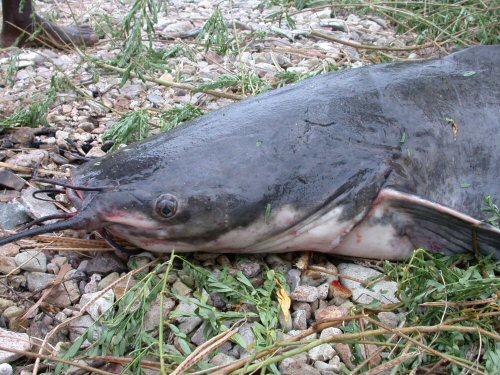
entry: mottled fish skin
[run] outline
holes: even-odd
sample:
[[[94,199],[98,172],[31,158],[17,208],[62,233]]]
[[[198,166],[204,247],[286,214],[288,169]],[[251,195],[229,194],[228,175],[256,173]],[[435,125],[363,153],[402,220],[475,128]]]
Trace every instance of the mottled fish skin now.
[[[477,46],[436,60],[383,64],[327,74],[253,97],[198,118],[172,131],[143,141],[81,166],[72,173],[72,184],[106,188],[97,192],[68,191],[86,219],[85,226],[89,230],[103,228],[143,248],[156,251],[268,252],[310,250],[376,258],[398,259],[408,256],[412,249],[424,245],[435,251],[454,252],[471,250],[473,233],[477,234],[480,250],[500,258],[500,231],[478,221],[487,218],[481,208],[483,197],[490,195],[498,201],[500,181],[500,46]],[[177,201],[176,215],[164,219],[155,207],[165,194]]]

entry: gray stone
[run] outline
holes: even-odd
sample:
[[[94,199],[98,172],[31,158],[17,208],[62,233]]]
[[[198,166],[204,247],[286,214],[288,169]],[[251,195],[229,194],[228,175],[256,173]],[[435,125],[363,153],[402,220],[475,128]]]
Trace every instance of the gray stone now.
[[[26,272],[27,280],[27,287],[30,292],[38,292],[46,288],[53,283],[56,277],[55,275],[45,273],[41,272]]]
[[[6,160],[9,164],[13,164],[24,167],[34,167],[41,164],[43,160],[47,160],[49,155],[47,151],[41,150],[33,150],[26,153],[20,153]]]
[[[155,301],[150,307],[146,313],[144,319],[144,327],[147,331],[155,328],[159,326],[160,322],[160,298],[158,297]],[[175,301],[169,298],[165,298],[163,304],[163,319],[167,319],[171,310],[175,308]]]
[[[133,99],[138,97],[140,93],[144,91],[145,89],[145,85],[141,83],[126,83],[120,90],[122,95],[129,99]]]
[[[322,375],[319,371],[313,367],[309,365],[304,361],[293,357],[287,358],[282,361],[279,366],[280,375]]]
[[[21,201],[24,206],[31,217],[35,219],[50,215],[58,214],[63,213],[57,209],[53,203],[47,201],[43,201],[35,198],[31,195],[39,189],[30,187],[25,189],[21,193]],[[50,200],[50,198],[47,194],[44,193],[36,195],[41,198]],[[52,220],[45,222],[48,223],[55,222]]]
[[[205,330],[207,323],[205,322],[203,322],[194,333],[191,337],[191,342],[197,346],[201,345],[206,342],[205,334]]]
[[[0,328],[0,346],[11,349],[25,351],[31,351],[31,346],[30,337],[24,333],[19,333]],[[0,350],[0,363],[10,363],[23,356],[20,354],[12,353],[12,352]]]
[[[285,334],[284,337],[285,339],[288,338],[297,336],[303,333],[305,331],[303,330],[292,330]],[[315,333],[311,333],[311,334],[301,339],[300,341],[306,341],[313,340],[317,338],[317,334]]]
[[[70,337],[71,341],[76,341],[90,326],[94,325],[94,321],[90,315],[86,314],[80,316],[69,322]],[[101,330],[99,326],[95,326],[96,329],[93,335],[97,336],[100,330]]]
[[[96,321],[101,315],[105,313],[112,308],[115,300],[114,296],[114,292],[111,288],[102,295],[100,295],[102,292],[83,294],[80,299],[79,303],[81,307],[86,306],[90,301],[91,303],[87,308],[87,313]]]
[[[398,288],[398,284],[392,281],[382,280],[370,286],[370,289],[365,288],[359,283],[349,279],[341,278],[341,281],[344,286],[352,291],[352,300],[357,303],[362,304],[369,304],[375,300],[380,301],[382,304],[397,303],[401,302],[397,299],[396,295]],[[381,277],[382,273],[373,269],[359,265],[348,263],[340,263],[338,267],[340,274],[346,275],[365,281],[369,279],[372,280]]]
[[[20,270],[17,265],[14,257],[10,257],[4,256],[5,257],[0,257],[0,273],[5,274],[16,274],[20,273]]]
[[[238,263],[237,264],[237,268],[248,278],[252,278],[257,276],[261,271],[261,264],[258,263],[254,261],[246,260]]]
[[[292,323],[293,329],[298,330],[303,330],[307,329],[307,325],[306,312],[305,310],[296,310],[296,311],[292,313]]]
[[[210,363],[215,366],[221,366],[229,364],[237,360],[236,359],[236,358],[227,354],[221,353],[217,353],[210,361]]]
[[[0,168],[0,185],[2,185],[11,189],[17,190],[19,191],[24,187],[25,183],[25,181],[20,177],[11,171],[4,168]]]
[[[12,306],[8,307],[7,307],[2,314],[2,318],[3,317],[9,321],[13,320],[12,319],[17,317],[23,314],[24,313],[24,309],[15,305]]]
[[[320,335],[320,339],[333,336],[342,335],[343,333],[344,332],[340,329],[335,327],[330,327],[323,329]]]
[[[318,291],[316,287],[304,285],[302,285],[295,288],[295,290],[291,293],[290,297],[295,301],[302,302],[306,302],[310,303],[316,301],[318,298]]]
[[[238,332],[246,343],[247,344],[247,348],[254,342],[255,338],[255,336],[253,330],[254,323],[245,323],[239,328]],[[239,351],[240,355],[240,357],[242,357],[249,354],[253,351],[252,350],[246,349],[240,347]]]
[[[301,275],[301,271],[297,269],[291,269],[287,272],[286,279],[288,284],[290,288],[290,291],[293,292],[298,286],[300,282]]]
[[[100,281],[98,282],[97,287],[98,290],[103,290],[105,289],[115,282],[120,278],[120,276],[117,271],[112,273],[106,276]]]
[[[123,262],[114,255],[107,252],[102,253],[98,253],[97,256],[93,257],[89,259],[87,264],[86,273],[91,274],[97,273],[98,274],[108,274],[112,272],[119,272],[126,271],[127,269]]]
[[[314,367],[322,374],[320,375],[328,375],[335,374],[339,373],[340,369],[340,366],[339,366],[321,361],[317,361],[314,363]]]
[[[187,334],[191,333],[195,329],[202,323],[203,319],[197,316],[180,316],[175,318],[175,321],[179,323],[179,330],[184,333]],[[182,302],[173,310],[177,313],[193,313],[196,309],[198,307],[194,304]]]
[[[304,310],[306,314],[306,318],[307,320],[311,318],[312,314],[311,304],[304,302],[293,302],[292,305],[292,309],[295,311],[300,310]]]
[[[193,24],[189,21],[180,21],[167,25],[163,31],[166,33],[184,33],[189,31],[193,29]]]
[[[395,313],[391,312],[381,312],[377,315],[380,321],[380,322],[386,325],[391,328],[395,328],[398,326],[399,322],[399,318]]]
[[[80,293],[77,282],[74,280],[69,280],[55,287],[52,291],[47,297],[46,301],[56,306],[63,308],[71,306],[74,303],[80,298]]]
[[[344,317],[348,316],[349,311],[347,308],[343,307],[339,307],[331,305],[327,306],[319,309],[314,312],[315,318],[317,322],[328,319],[335,319]],[[340,320],[339,322],[339,326],[341,324]]]
[[[318,298],[321,300],[326,300],[328,296],[329,290],[330,285],[327,283],[323,283],[325,284],[322,284],[317,287],[318,293]]]
[[[17,202],[12,203],[0,203],[0,225],[1,229],[6,230],[11,230],[22,224],[27,223],[30,219],[26,210],[23,205]]]
[[[187,286],[182,282],[180,280],[176,280],[172,286],[172,291],[173,291],[182,296],[188,296],[192,291],[192,289]]]
[[[147,99],[152,103],[159,106],[160,105],[164,104],[165,100],[163,96],[160,91],[156,90],[147,95]]]
[[[331,359],[336,354],[334,348],[329,344],[322,344],[315,347],[308,351],[308,356],[311,361],[327,361]]]
[[[46,255],[42,252],[38,251],[26,251],[22,252],[15,256],[15,262],[22,270],[36,272],[46,272],[47,268],[47,259]]]

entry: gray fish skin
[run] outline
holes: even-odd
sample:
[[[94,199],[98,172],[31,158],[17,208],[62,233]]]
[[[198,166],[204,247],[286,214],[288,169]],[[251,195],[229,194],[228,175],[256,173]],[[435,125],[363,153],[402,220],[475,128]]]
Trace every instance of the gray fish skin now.
[[[143,141],[74,170],[72,181],[75,185],[108,187],[102,192],[72,192],[73,200],[88,217],[85,226],[88,230],[104,228],[142,248],[154,251],[279,252],[309,250],[373,258],[399,259],[407,257],[413,249],[422,246],[445,253],[470,251],[475,245],[472,240],[475,235],[480,251],[500,259],[500,231],[479,221],[487,218],[481,209],[483,197],[490,195],[497,201],[500,197],[500,46],[477,46],[433,61],[383,64],[327,74],[251,98],[203,116],[172,131]],[[172,218],[163,218],[155,209],[159,197],[166,193],[177,201],[177,212]]]

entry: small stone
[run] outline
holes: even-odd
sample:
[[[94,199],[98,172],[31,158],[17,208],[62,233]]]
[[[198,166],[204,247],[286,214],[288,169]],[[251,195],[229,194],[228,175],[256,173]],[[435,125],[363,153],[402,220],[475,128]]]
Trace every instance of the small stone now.
[[[23,314],[25,310],[15,305],[14,305],[6,308],[2,314],[2,316],[6,319],[10,321],[12,319]]]
[[[12,367],[9,363],[1,363],[0,366],[0,375],[12,375],[14,371]]]
[[[346,308],[334,306],[326,306],[326,307],[319,309],[315,311],[315,318],[317,322],[328,319],[335,319],[344,317],[348,316],[349,312],[350,311]],[[339,325],[343,322],[339,321]]]
[[[251,278],[255,277],[260,274],[261,270],[261,264],[258,263],[254,261],[246,260],[247,261],[242,261],[237,263],[237,267],[247,278]]]
[[[206,322],[203,322],[194,333],[191,338],[191,342],[197,346],[199,346],[206,342],[205,334],[204,332],[206,328]]]
[[[122,272],[127,270],[126,265],[114,255],[107,252],[102,253],[98,253],[97,256],[90,258],[88,261],[86,273],[91,274],[97,273],[98,274],[108,274],[112,272]]]
[[[118,273],[119,272],[113,272],[103,278],[102,279],[99,283],[98,281],[97,289],[99,290],[103,290],[107,288],[121,277],[120,276]]]
[[[305,332],[303,331],[305,330],[291,330],[285,335],[284,336],[285,339],[288,338],[297,336]],[[306,341],[313,340],[317,338],[317,334],[315,333],[313,333],[301,339],[301,341]]]
[[[291,269],[287,272],[286,279],[288,284],[290,288],[291,293],[292,292],[297,288],[300,283],[301,273],[301,271],[297,269]]]
[[[62,213],[55,206],[54,204],[49,201],[44,201],[37,199],[33,197],[33,193],[37,191],[38,189],[30,187],[21,191],[21,201],[29,214],[32,218],[36,219],[51,215],[58,214]],[[44,193],[36,195],[41,198],[50,200],[50,198],[47,194]],[[51,223],[54,221],[48,221],[45,223]]]
[[[192,289],[187,286],[179,280],[176,280],[172,286],[172,290],[176,292],[180,295],[184,296],[188,296],[192,291]]]
[[[210,363],[215,366],[223,366],[231,363],[237,360],[236,359],[236,358],[227,354],[221,353],[217,353],[210,361]]]
[[[106,153],[102,150],[100,146],[93,146],[86,154],[86,156],[92,158],[98,158],[106,155]]]
[[[302,302],[306,302],[310,303],[316,301],[318,298],[318,290],[316,287],[304,285],[302,285],[295,288],[295,290],[291,293],[290,297],[295,301]]]
[[[371,285],[369,289],[364,287],[358,282],[345,278],[341,278],[341,281],[344,286],[352,291],[352,300],[357,303],[362,304],[369,304],[375,300],[379,301],[383,304],[398,303],[400,302],[396,296],[398,285],[396,282],[383,280]],[[373,269],[359,265],[348,263],[342,263],[338,265],[339,273],[361,280],[365,281],[369,279],[372,280],[375,278],[382,277],[382,273]]]
[[[340,367],[332,364],[321,361],[317,361],[314,363],[314,367],[322,374],[320,375],[330,375],[339,373],[340,369]]]
[[[46,255],[42,252],[38,251],[26,251],[22,252],[15,256],[15,262],[22,270],[36,272],[40,272],[44,273],[47,269],[47,259]]]
[[[122,95],[129,99],[133,99],[138,97],[140,93],[144,91],[145,89],[145,85],[141,83],[131,83],[133,84],[127,83],[120,90]]]
[[[6,308],[11,307],[9,306],[14,306],[15,304],[14,302],[8,299],[4,298],[0,298],[0,314],[2,314]]]
[[[303,302],[293,302],[292,304],[292,308],[294,311],[301,310],[305,311],[306,315],[306,319],[308,320],[310,319],[312,315],[312,311],[311,306],[309,303]]]
[[[307,329],[307,325],[306,312],[305,310],[296,310],[296,311],[292,313],[292,325],[293,329],[298,330],[303,330]]]
[[[253,330],[254,323],[245,323],[239,328],[238,332],[246,343],[248,347],[254,343],[255,337]],[[240,357],[244,356],[245,354],[249,354],[249,353],[246,349],[240,348]]]
[[[38,292],[46,288],[53,283],[55,279],[55,275],[45,273],[41,272],[29,272],[26,274],[27,278],[27,284],[29,292]]]
[[[8,170],[4,168],[0,168],[0,185],[2,185],[11,189],[17,190],[19,191],[24,187],[25,183],[25,181],[20,177],[9,170]]]
[[[56,286],[51,291],[46,298],[46,302],[54,305],[58,307],[63,308],[70,306],[77,301],[80,297],[80,293],[77,282],[74,280],[68,280],[63,283]]]
[[[320,339],[333,336],[342,335],[343,333],[344,332],[340,329],[335,327],[330,327],[323,329],[320,335]]]
[[[76,341],[90,326],[94,325],[94,321],[90,315],[86,314],[80,316],[69,322],[70,333],[70,337],[71,341]],[[97,338],[98,332],[99,334],[100,329],[99,327],[95,327],[96,329],[94,334]]]
[[[325,300],[327,299],[330,285],[328,283],[324,283],[317,287],[318,293],[318,298],[321,300]]]
[[[334,348],[329,344],[322,344],[315,347],[308,351],[308,356],[311,361],[327,361],[331,359],[336,354]]]
[[[176,322],[180,323],[179,328],[180,331],[186,334],[189,334],[195,329],[202,323],[203,319],[197,316],[179,316],[175,318]],[[178,306],[174,310],[176,314],[188,313],[192,313],[197,309],[197,305],[184,302],[180,302]]]
[[[291,66],[286,69],[287,72],[299,74],[306,73],[308,72],[308,69],[306,67],[296,66]]]
[[[41,150],[33,150],[26,153],[20,153],[8,159],[7,162],[10,164],[14,164],[23,167],[34,167],[41,164],[43,161],[48,159],[48,152]]]
[[[17,202],[12,203],[0,203],[0,228],[4,230],[11,230],[22,224],[27,223],[30,219],[23,205]]]
[[[14,257],[9,257],[3,256],[5,257],[0,257],[0,273],[5,274],[3,275],[12,274],[16,274],[20,273],[20,270],[16,262]]]
[[[95,320],[96,320],[103,314],[113,307],[114,302],[115,298],[113,290],[107,290],[102,296],[101,294],[102,292],[91,293],[82,295],[79,302],[80,306],[84,306],[91,302],[90,306],[87,307],[87,311],[90,316]]]
[[[184,33],[189,31],[193,29],[193,24],[189,21],[180,21],[171,24],[165,27],[164,32],[167,33]]]
[[[11,349],[22,351],[31,351],[31,346],[30,337],[24,333],[19,333],[0,328],[0,346]],[[0,350],[0,363],[8,363],[13,362],[19,358],[23,355],[7,351]]]
[[[395,328],[398,326],[399,322],[399,318],[395,313],[391,312],[381,312],[377,315],[380,321],[380,322],[391,328]]]
[[[321,375],[319,371],[305,362],[299,359],[292,357],[291,358],[287,358],[282,361],[279,366],[280,375]]]
[[[159,91],[155,90],[147,95],[147,99],[152,103],[159,106],[159,105],[164,104],[165,99],[163,97],[162,93]]]

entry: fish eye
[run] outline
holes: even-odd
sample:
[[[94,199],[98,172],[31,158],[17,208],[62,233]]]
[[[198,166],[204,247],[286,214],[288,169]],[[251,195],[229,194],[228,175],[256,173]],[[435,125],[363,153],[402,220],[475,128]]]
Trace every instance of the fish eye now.
[[[165,218],[171,218],[176,214],[177,210],[177,201],[175,197],[169,194],[164,194],[159,197],[156,201],[155,206],[156,213],[161,216]]]

